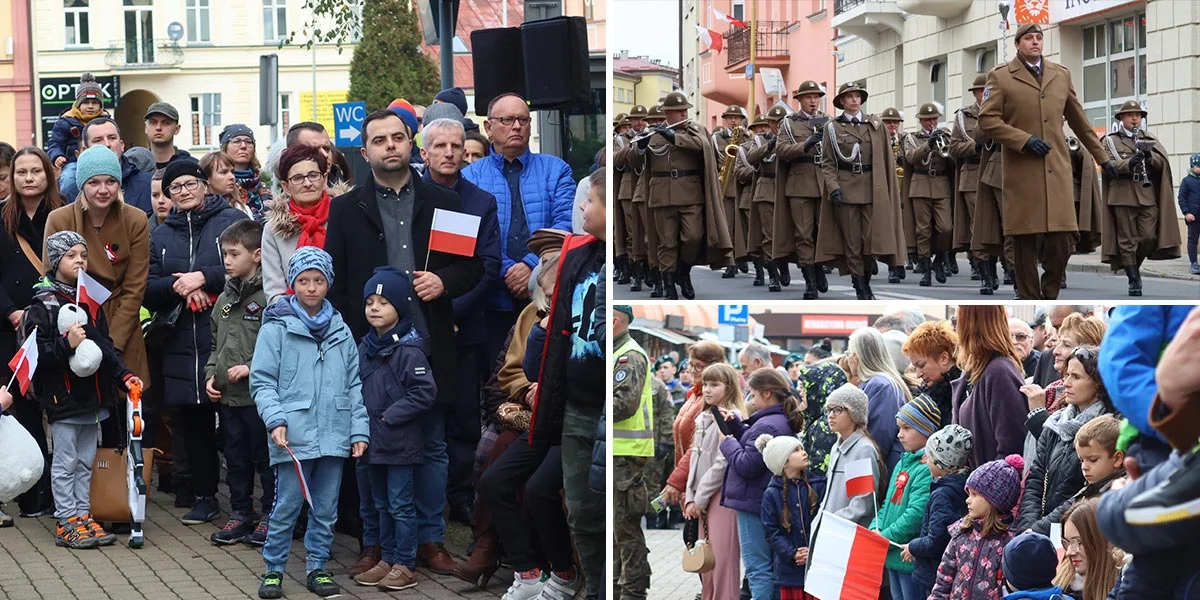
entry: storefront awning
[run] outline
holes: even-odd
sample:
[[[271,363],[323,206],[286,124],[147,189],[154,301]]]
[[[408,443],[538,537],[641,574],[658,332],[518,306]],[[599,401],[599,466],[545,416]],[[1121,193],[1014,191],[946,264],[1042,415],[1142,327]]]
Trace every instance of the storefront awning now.
[[[667,329],[656,327],[635,321],[630,326],[631,330],[640,332],[657,338],[675,345],[689,345],[694,344],[697,340]]]

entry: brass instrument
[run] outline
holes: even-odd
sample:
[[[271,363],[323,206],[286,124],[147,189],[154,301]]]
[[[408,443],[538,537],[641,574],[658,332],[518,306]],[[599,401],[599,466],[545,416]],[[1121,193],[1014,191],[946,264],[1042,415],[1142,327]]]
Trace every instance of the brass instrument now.
[[[649,128],[637,135],[633,137],[630,141],[631,144],[635,144],[640,141],[648,138],[659,132],[659,131],[673,129],[688,122],[687,119],[671,125],[660,125],[653,128]]]
[[[823,143],[824,130],[827,124],[830,122],[831,118],[827,116],[810,118],[810,124],[813,129],[813,134],[821,138],[817,144],[817,151],[815,157],[816,162],[820,163],[822,160],[824,144]]]
[[[899,134],[891,136],[891,147],[893,156],[896,162],[895,174],[898,179],[901,179],[906,175],[903,167],[903,157],[900,146]]]
[[[1152,150],[1155,142],[1144,140],[1141,129],[1137,129],[1134,134],[1136,152],[1142,156],[1142,160],[1139,161],[1137,166],[1133,170],[1134,177],[1139,178],[1142,187],[1147,188],[1153,185],[1148,174],[1148,166],[1146,161],[1150,160]]]
[[[737,159],[740,144],[745,140],[746,129],[740,126],[735,126],[732,131],[730,143],[725,146],[723,150],[725,157],[719,172],[719,189],[724,193],[730,176],[732,176],[734,165]]]
[[[938,128],[929,134],[933,140],[934,147],[939,156],[944,159],[950,158],[950,151],[949,147],[950,141],[950,134],[946,129]]]
[[[1078,151],[1080,147],[1080,141],[1076,138],[1072,136],[1067,136],[1067,144],[1070,152],[1074,152]]]

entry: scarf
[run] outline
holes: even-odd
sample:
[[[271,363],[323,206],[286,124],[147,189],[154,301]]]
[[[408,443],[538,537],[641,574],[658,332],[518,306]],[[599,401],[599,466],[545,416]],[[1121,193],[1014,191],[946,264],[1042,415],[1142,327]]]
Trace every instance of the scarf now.
[[[75,302],[77,291],[76,286],[70,285],[60,281],[53,277],[47,277],[46,280],[51,284],[53,288],[61,294],[70,298],[71,302]]]
[[[322,307],[316,316],[310,317],[306,310],[299,302],[296,296],[288,296],[287,300],[296,317],[310,330],[318,340],[324,337],[331,322],[334,312],[332,305],[327,299],[323,301]]]
[[[1069,404],[1049,417],[1044,427],[1057,433],[1063,441],[1069,443],[1073,442],[1076,433],[1086,423],[1104,413],[1105,407],[1103,402],[1098,399],[1082,411],[1075,405]]]
[[[325,190],[317,203],[310,207],[301,207],[293,200],[289,199],[288,206],[289,210],[297,219],[302,229],[296,246],[300,247],[307,246],[324,247],[331,201],[329,194]]]
[[[233,172],[236,182],[244,191],[246,195],[246,203],[255,214],[262,213],[264,206],[264,201],[260,192],[261,179],[259,174],[252,170],[239,170],[235,169]]]
[[[363,356],[369,360],[374,358],[385,348],[404,339],[412,330],[412,320],[406,316],[399,321],[391,330],[381,336],[377,334],[376,330],[373,327],[363,339],[364,349]]]

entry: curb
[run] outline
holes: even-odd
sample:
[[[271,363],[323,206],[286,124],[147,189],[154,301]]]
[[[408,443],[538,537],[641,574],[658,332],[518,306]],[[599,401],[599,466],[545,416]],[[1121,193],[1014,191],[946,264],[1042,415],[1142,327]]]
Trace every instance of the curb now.
[[[1191,275],[1187,273],[1177,273],[1166,270],[1160,270],[1143,266],[1142,271],[1143,276],[1185,281],[1192,280],[1200,284],[1200,277]],[[1078,272],[1117,275],[1122,274],[1119,272],[1114,272],[1107,264],[1074,264],[1068,263],[1067,272]]]

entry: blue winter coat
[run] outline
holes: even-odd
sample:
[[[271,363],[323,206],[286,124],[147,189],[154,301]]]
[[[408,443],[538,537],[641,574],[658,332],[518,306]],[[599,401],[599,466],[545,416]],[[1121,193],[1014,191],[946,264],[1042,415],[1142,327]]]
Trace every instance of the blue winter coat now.
[[[877,375],[860,384],[868,399],[868,420],[867,429],[879,447],[888,469],[884,475],[887,479],[900,460],[904,449],[897,438],[898,430],[896,415],[901,407],[907,400],[902,390],[887,376]]]
[[[1015,592],[1004,596],[1002,600],[1070,600],[1069,596],[1066,595],[1060,587],[1056,586],[1037,590],[1028,590]]]
[[[521,201],[524,208],[529,234],[541,228],[550,228],[570,232],[576,185],[569,165],[561,159],[549,154],[533,153],[528,150],[517,159],[524,167],[520,174]],[[498,310],[512,310],[514,304],[503,278],[515,263],[508,255],[508,238],[511,219],[511,197],[509,187],[503,171],[505,160],[502,154],[494,153],[476,161],[463,170],[462,176],[495,197],[500,233],[500,278],[493,284],[487,307]],[[537,255],[524,248],[523,261],[531,270],[540,262]]]
[[[437,388],[426,356],[425,337],[415,328],[402,338],[390,340],[373,358],[366,358],[365,344],[359,344],[360,365],[359,372],[362,383],[362,394],[370,424],[370,443],[366,457],[367,463],[381,465],[415,465],[424,463],[423,416],[434,406],[437,395]]]
[[[944,552],[950,541],[951,535],[948,528],[965,516],[967,511],[965,484],[969,475],[965,473],[954,473],[933,481],[919,536],[911,540],[908,544],[909,551],[914,558],[913,582],[922,597],[928,596],[934,587],[937,570]]]
[[[1190,173],[1184,177],[1179,186],[1178,197],[1178,202],[1182,214],[1192,214],[1200,218],[1200,178]]]
[[[149,215],[152,211],[151,189],[152,173],[141,171],[129,161],[122,156],[120,160],[122,171],[122,178],[121,187],[124,202],[129,205],[141,209]],[[65,181],[60,193],[64,203],[74,202],[78,197],[79,189],[74,180]]]
[[[289,302],[278,302],[267,309],[256,344],[250,377],[250,389],[259,414],[269,432],[280,426],[286,426],[288,446],[300,461],[326,457],[349,457],[352,443],[370,441],[367,411],[363,401],[358,352],[349,328],[336,310],[324,336],[319,342],[292,310]],[[288,451],[273,443],[268,443],[271,466],[291,461]]]
[[[249,218],[244,213],[231,207],[225,199],[210,195],[201,206],[187,212],[172,211],[162,225],[155,228],[151,237],[149,274],[143,305],[151,311],[171,311],[177,304],[185,303],[173,328],[165,339],[161,355],[157,358],[163,362],[164,397],[168,407],[209,403],[205,390],[204,368],[212,349],[210,310],[193,312],[172,288],[177,279],[173,274],[200,271],[205,275],[204,291],[215,297],[222,292],[225,284],[225,270],[222,254],[217,242],[218,236],[235,221]]]
[[[1193,307],[1185,305],[1122,305],[1112,309],[1110,323],[1099,351],[1100,374],[1114,406],[1139,432],[1166,442],[1165,438],[1149,425],[1148,417],[1151,404],[1157,393],[1155,371],[1159,356],[1177,332]]]
[[[84,124],[79,118],[68,115],[76,109],[72,108],[55,120],[47,145],[47,153],[52,163],[60,156],[67,158],[67,163],[76,162]],[[110,116],[105,110],[100,116]]]
[[[784,436],[793,434],[782,405],[777,404],[757,411],[745,423],[738,419],[729,423],[732,433],[721,442],[720,448],[728,463],[722,488],[722,505],[738,511],[759,514],[762,509],[763,495],[772,476],[754,442],[761,435]]]
[[[773,571],[776,585],[787,587],[803,587],[806,566],[797,566],[795,562],[795,551],[808,546],[815,509],[810,498],[809,488],[800,480],[773,476],[763,496],[761,517],[772,554]],[[823,476],[818,476],[810,482],[817,498],[815,504],[819,507],[825,483]],[[782,527],[783,493],[787,485],[790,529]]]

